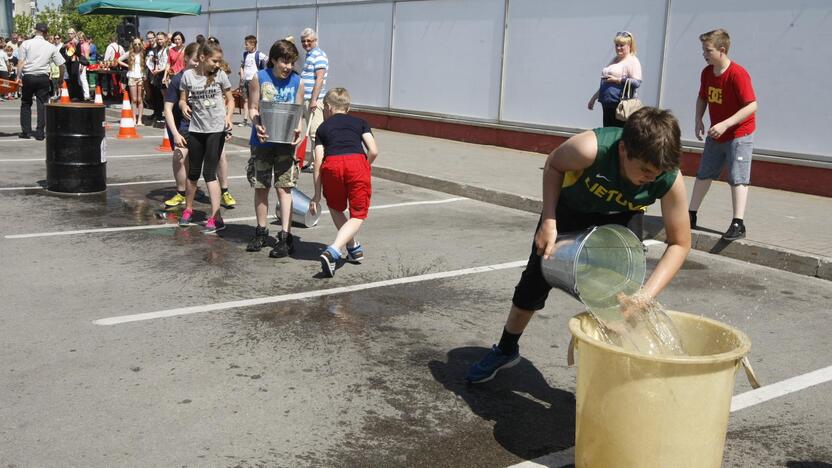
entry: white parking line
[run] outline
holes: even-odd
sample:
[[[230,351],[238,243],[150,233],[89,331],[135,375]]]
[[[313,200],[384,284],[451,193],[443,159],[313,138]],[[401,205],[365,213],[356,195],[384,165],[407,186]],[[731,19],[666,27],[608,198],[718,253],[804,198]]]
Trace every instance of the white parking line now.
[[[97,325],[113,325],[208,312],[213,312],[230,309],[305,299],[379,288],[454,277],[521,267],[527,264],[527,259],[511,262],[485,266],[399,278],[355,285],[320,290],[243,300],[179,308],[146,313],[105,318],[92,321]]]
[[[148,153],[142,154],[112,155],[106,156],[106,160],[115,159],[138,158],[154,157],[159,158],[170,157],[170,152],[164,152]],[[5,162],[45,162],[45,158],[29,158],[25,159],[0,159],[0,163]],[[225,152],[228,154],[235,155],[245,153],[246,155],[250,154],[250,150],[233,150]]]
[[[732,399],[730,412],[734,412],[817,385],[832,381],[832,366],[824,368],[761,387],[735,396]],[[560,468],[574,463],[574,446],[564,450],[545,455],[534,460],[528,461],[513,465],[507,468]]]
[[[159,224],[157,225],[127,226],[123,227],[101,228],[79,230],[46,232],[26,234],[17,234],[3,236],[7,239],[22,239],[46,237],[64,236],[84,234],[94,234],[116,232],[159,229],[176,228],[179,224]],[[467,200],[468,198],[458,197],[446,199],[409,202],[398,203],[385,205],[371,206],[369,210],[377,210],[422,205],[441,204]],[[257,220],[255,216],[232,218],[223,219],[227,223]],[[330,213],[327,209],[320,213],[323,214]]]
[[[176,181],[173,179],[166,179],[164,180],[138,181],[133,182],[111,183],[106,184],[108,187],[117,186],[140,185],[169,183],[173,183]],[[31,190],[36,189],[42,189],[45,187],[37,186],[26,186],[24,187],[10,187],[0,188],[0,191]],[[229,176],[228,179],[240,179],[245,178],[248,176],[242,175],[238,176]]]

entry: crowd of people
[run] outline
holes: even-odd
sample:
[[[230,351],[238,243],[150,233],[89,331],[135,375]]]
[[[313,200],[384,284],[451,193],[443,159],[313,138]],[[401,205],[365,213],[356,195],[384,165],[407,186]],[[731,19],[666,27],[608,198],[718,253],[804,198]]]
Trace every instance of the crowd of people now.
[[[592,225],[626,224],[640,236],[644,210],[659,200],[668,247],[640,293],[649,301],[656,297],[680,269],[691,247],[691,228],[695,228],[697,211],[712,180],[727,166],[735,215],[723,238],[730,241],[745,237],[743,219],[750,173],[757,102],[748,72],[729,58],[730,36],[721,28],[699,36],[706,67],[702,70],[695,108],[695,136],[706,141],[690,204],[679,168],[682,151],[679,123],[670,111],[647,106],[622,112],[622,103],[635,98],[643,80],[634,34],[623,30],[613,37],[615,56],[601,71],[601,84],[588,103],[589,110],[599,101],[603,111],[602,127],[577,134],[549,154],[543,173],[543,209],[534,235],[529,260],[517,286],[499,343],[468,371],[467,379],[474,384],[492,379],[498,371],[519,362],[519,339],[536,310],[543,308],[551,288],[542,275],[541,261],[552,254],[558,232],[582,230]],[[369,210],[372,188],[369,168],[379,153],[368,122],[349,114],[351,97],[345,88],[326,89],[329,66],[327,55],[318,46],[318,34],[308,27],[299,35],[306,54],[302,66],[297,66],[300,54],[293,37],[277,40],[261,53],[256,36],[245,36],[239,72],[244,124],[251,127],[246,175],[254,193],[256,224],[246,250],[255,253],[269,245],[268,215],[269,194],[273,186],[280,206],[281,227],[269,256],[281,258],[293,254],[292,195],[300,170],[298,147],[307,135],[311,143],[314,192],[310,209],[317,213],[321,199],[325,198],[338,233],[320,256],[322,274],[332,277],[341,261],[361,262],[365,250],[356,238]],[[173,145],[173,167],[177,193],[164,203],[168,209],[182,208],[179,225],[190,226],[195,219],[194,205],[199,177],[204,178],[211,204],[203,229],[208,234],[225,229],[221,208],[236,204],[228,190],[224,142],[230,138],[235,101],[229,77],[231,70],[217,38],[199,36],[190,44],[179,31],[172,34],[147,32],[144,40],[133,38],[128,53],[114,46],[112,56],[127,69],[127,84],[138,120],[142,118],[144,96],[150,100],[154,120],[163,119]],[[41,90],[50,83],[50,60],[65,78],[80,77],[90,47],[84,47],[84,36],[75,35],[76,50],[46,43],[47,25],[37,24],[35,37],[21,44],[17,72],[23,74],[22,135],[30,131],[29,114],[33,92],[38,95],[38,133],[42,137]],[[264,125],[260,110],[263,102],[302,104],[305,110],[290,141],[274,141]],[[708,109],[711,125],[706,132],[702,117]]]

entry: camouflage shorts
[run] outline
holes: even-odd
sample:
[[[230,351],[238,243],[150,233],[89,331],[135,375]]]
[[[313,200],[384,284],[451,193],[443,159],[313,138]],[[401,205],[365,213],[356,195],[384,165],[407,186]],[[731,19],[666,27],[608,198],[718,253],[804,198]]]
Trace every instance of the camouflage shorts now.
[[[273,186],[284,188],[295,187],[297,181],[299,169],[294,158],[294,147],[280,144],[273,147],[251,147],[251,156],[247,165],[247,177],[250,184],[253,188],[269,188]]]

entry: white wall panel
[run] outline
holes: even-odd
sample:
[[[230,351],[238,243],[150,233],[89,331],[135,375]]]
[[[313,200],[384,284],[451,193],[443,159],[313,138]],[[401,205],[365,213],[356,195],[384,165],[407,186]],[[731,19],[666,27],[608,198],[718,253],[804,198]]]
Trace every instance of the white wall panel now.
[[[258,0],[259,7],[289,6],[295,6],[314,5],[316,4],[316,0]]]
[[[326,88],[344,87],[349,90],[354,103],[379,107],[388,107],[389,99],[390,59],[390,47],[392,36],[392,3],[381,3],[350,6],[321,7],[319,11],[319,45],[327,54],[330,66]]]
[[[165,18],[145,17],[140,17],[139,22],[139,34],[143,40],[147,31],[163,31],[167,32],[168,28],[169,20]]]
[[[316,10],[314,7],[302,7],[300,8],[272,9],[260,10],[259,17],[259,27],[260,35],[258,36],[259,48],[267,54],[271,45],[276,41],[284,38],[289,35],[294,36],[296,44],[298,47],[300,56],[298,61],[301,65],[305,53],[300,44],[300,34],[303,29],[307,27],[315,28]]]
[[[244,37],[248,35],[256,35],[256,10],[251,10],[243,12],[223,13],[210,13],[210,35],[216,37],[220,42],[226,61],[231,65],[231,72],[229,76],[232,85],[236,87],[240,83],[238,74],[244,49]]]
[[[202,34],[208,37],[208,24],[209,14],[204,14],[199,16],[186,16],[176,17],[171,19],[170,28],[171,32],[180,31],[185,37],[186,43],[194,42],[197,35]]]
[[[500,71],[503,34],[504,0],[429,0],[397,3],[393,66],[393,88],[391,102],[393,108],[439,113],[495,120],[498,116]]]
[[[729,31],[732,41],[729,56],[749,71],[758,101],[757,128],[755,135],[755,148],[821,155],[832,161],[832,151],[826,139],[832,120],[832,90],[828,77],[832,76],[832,54],[828,51],[832,40],[832,16],[828,0],[783,1],[779,0],[739,0],[728,2],[718,0],[672,1],[669,51],[664,104],[675,111],[681,122],[684,138],[694,140],[695,103],[701,70],[705,66],[698,35],[721,26]],[[704,125],[709,126],[707,114]]]
[[[254,9],[257,5],[257,0],[212,0],[210,6],[210,11],[250,8]],[[203,13],[209,11],[209,8],[203,7]],[[207,0],[205,0],[206,4]]]
[[[589,98],[599,89],[601,70],[614,56],[613,40],[616,32],[626,30],[634,35],[637,47],[637,56],[642,65],[643,83],[638,95],[645,104],[656,105],[658,101],[659,80],[666,8],[664,0],[631,0],[627,2],[608,0],[591,2],[511,0],[509,8],[509,22],[503,94],[502,120],[574,128],[591,128],[600,126],[602,121],[601,105],[597,103],[593,112],[586,109]]]

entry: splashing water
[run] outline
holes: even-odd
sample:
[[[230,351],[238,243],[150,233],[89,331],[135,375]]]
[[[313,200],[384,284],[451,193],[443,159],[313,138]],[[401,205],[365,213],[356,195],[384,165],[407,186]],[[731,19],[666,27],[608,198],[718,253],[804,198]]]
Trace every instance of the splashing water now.
[[[615,319],[609,318],[610,314],[606,310],[603,318],[589,309],[590,314],[597,324],[598,332],[598,338],[605,343],[621,347],[629,351],[655,356],[686,356],[678,331],[660,303],[640,292],[629,296],[620,293],[617,298],[619,303],[620,318]]]

